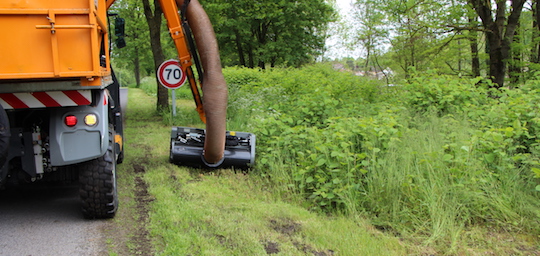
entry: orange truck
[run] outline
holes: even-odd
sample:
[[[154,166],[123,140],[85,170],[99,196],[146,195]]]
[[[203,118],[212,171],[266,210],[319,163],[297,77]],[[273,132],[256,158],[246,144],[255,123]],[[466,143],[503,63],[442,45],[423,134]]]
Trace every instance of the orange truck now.
[[[43,181],[79,181],[83,215],[87,218],[112,218],[118,210],[118,200],[116,182],[116,165],[123,160],[123,133],[119,83],[110,65],[111,33],[108,10],[115,0],[0,0],[0,34],[4,36],[0,42],[0,187]],[[209,19],[198,0],[160,0],[160,5],[165,16],[171,37],[177,49],[181,69],[187,77],[201,118],[206,124],[206,128],[172,127],[170,144],[170,163],[206,168],[248,168],[253,166],[255,157],[255,135],[250,133],[226,131],[227,86],[222,73],[216,38]],[[116,18],[114,29],[118,48],[122,45],[123,21]],[[197,67],[197,80],[191,66]]]
[[[1,0],[0,5],[0,53],[0,185],[4,187],[40,181],[81,181],[80,194],[84,216],[88,218],[110,218],[114,216],[118,206],[116,186],[116,164],[123,161],[123,140],[122,113],[120,107],[119,84],[110,66],[110,31],[107,11],[113,0]]]

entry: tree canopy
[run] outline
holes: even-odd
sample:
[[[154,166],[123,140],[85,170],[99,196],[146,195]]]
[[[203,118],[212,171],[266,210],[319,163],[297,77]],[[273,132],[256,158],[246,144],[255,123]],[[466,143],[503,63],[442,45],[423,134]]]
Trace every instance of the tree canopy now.
[[[139,87],[141,77],[153,72],[153,61],[150,48],[148,29],[146,25],[142,8],[142,4],[140,0],[122,0],[115,3],[110,12],[116,14],[127,21],[125,24],[125,37],[126,47],[120,49],[115,47],[113,51],[114,64],[117,67],[129,70],[132,72],[132,79],[125,79],[130,82],[134,81],[137,87]]]
[[[335,9],[323,0],[276,1],[254,0],[205,0],[201,1],[212,20],[222,53],[224,65],[239,65],[253,68],[257,66],[261,68],[278,65],[291,66],[299,66],[314,60],[323,51],[328,23],[335,19]]]
[[[363,49],[363,54],[352,67],[370,71],[389,68],[398,74],[398,78],[407,78],[416,72],[436,69],[440,73],[474,77],[481,76],[491,79],[493,87],[511,86],[531,76],[536,70],[540,70],[540,18],[536,0],[502,1],[474,0],[356,0],[353,15],[357,30],[347,33],[341,31],[343,38],[352,39],[352,47]],[[325,41],[328,37],[332,22],[339,19],[332,0],[265,1],[261,0],[200,0],[212,20],[218,41],[224,66],[239,66],[265,68],[277,66],[297,67],[317,60],[325,51]],[[174,49],[168,37],[164,19],[153,18],[162,24],[147,24],[149,12],[144,13],[143,2],[154,8],[155,1],[129,0],[118,0],[115,4],[116,11],[126,19],[127,32],[126,39],[128,46],[114,54],[117,65],[132,70],[137,79],[141,73],[153,72],[151,52],[157,53],[157,48],[152,48],[151,40],[161,37],[164,58],[174,58]],[[152,27],[157,30],[149,34]]]
[[[512,83],[519,81],[532,69],[538,70],[539,29],[537,0],[506,1],[502,0],[455,0],[451,1],[431,0],[357,0],[355,5],[357,22],[361,24],[357,32],[356,45],[366,48],[368,53],[365,57],[365,63],[373,62],[372,58],[385,55],[387,61],[396,70],[400,69],[405,78],[409,77],[410,72],[436,69],[443,73],[459,75],[484,76],[491,79],[493,88],[505,86],[505,81]],[[387,52],[379,52],[373,57],[373,49],[385,38],[390,46]]]

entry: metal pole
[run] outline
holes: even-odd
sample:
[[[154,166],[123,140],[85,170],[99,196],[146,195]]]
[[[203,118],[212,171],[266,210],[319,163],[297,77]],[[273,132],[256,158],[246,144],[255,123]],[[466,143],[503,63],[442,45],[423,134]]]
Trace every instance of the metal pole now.
[[[176,115],[176,102],[175,89],[172,89],[172,114],[174,118]]]

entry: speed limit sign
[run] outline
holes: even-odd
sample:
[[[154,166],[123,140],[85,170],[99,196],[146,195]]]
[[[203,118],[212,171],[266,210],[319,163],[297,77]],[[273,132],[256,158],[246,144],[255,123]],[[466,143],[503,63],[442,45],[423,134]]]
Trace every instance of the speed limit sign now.
[[[182,70],[180,64],[178,60],[171,59],[164,62],[159,66],[158,71],[158,79],[161,84],[165,87],[169,89],[176,89],[180,87],[185,83],[186,79],[186,74]]]

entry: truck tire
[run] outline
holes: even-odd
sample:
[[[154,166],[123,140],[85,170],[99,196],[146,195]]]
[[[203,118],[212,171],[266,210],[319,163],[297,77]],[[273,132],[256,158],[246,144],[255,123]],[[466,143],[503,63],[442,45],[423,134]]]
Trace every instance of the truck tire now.
[[[109,124],[109,145],[106,153],[97,159],[91,160],[83,164],[79,170],[80,192],[80,196],[82,203],[82,211],[85,218],[90,219],[100,219],[113,218],[118,208],[118,200],[116,176],[115,146],[114,137],[114,128]]]

